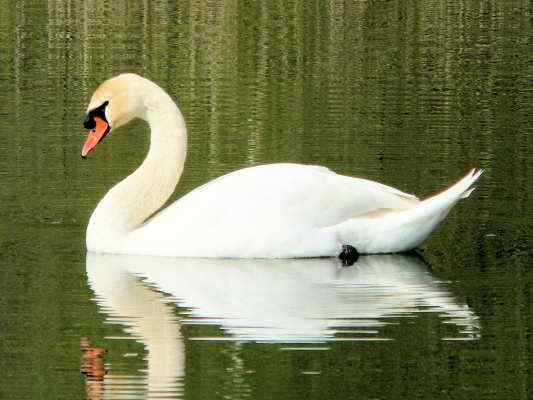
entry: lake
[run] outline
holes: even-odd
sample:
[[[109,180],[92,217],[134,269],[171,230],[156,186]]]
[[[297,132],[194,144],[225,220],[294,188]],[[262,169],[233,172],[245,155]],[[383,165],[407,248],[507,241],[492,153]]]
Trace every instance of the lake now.
[[[276,1],[264,2],[232,1],[175,2],[171,1],[0,1],[0,399],[246,399],[526,399],[531,393],[531,336],[532,132],[531,7],[528,1]],[[344,174],[369,178],[424,197],[456,181],[474,166],[486,170],[471,198],[458,203],[441,226],[415,253],[362,257],[350,268],[331,258],[292,260],[178,259],[90,254],[85,251],[85,230],[90,213],[109,188],[136,168],[148,149],[148,126],[140,120],[114,132],[83,161],[79,153],[87,131],[81,126],[89,98],[100,82],[121,72],[135,72],[159,83],[177,102],[187,122],[189,146],[185,171],[172,200],[209,180],[241,167],[276,162],[319,164]]]

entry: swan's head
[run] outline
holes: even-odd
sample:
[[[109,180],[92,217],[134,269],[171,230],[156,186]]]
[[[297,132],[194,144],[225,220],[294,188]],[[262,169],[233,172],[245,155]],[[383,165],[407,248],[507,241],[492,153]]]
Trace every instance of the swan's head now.
[[[135,74],[128,73],[119,75],[104,82],[95,90],[89,104],[83,124],[85,128],[89,130],[87,139],[82,149],[81,154],[83,158],[112,130],[124,125],[136,117],[143,117],[145,112],[145,108],[142,96],[149,81]]]

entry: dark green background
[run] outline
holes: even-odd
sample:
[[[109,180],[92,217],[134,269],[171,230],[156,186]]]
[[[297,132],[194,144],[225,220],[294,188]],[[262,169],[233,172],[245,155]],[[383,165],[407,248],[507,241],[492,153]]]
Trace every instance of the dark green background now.
[[[80,374],[80,336],[87,336],[110,351],[106,359],[127,374],[146,367],[141,358],[130,360],[118,356],[127,349],[143,354],[143,346],[133,340],[111,341],[104,337],[121,334],[121,326],[104,324],[86,282],[84,239],[87,217],[108,188],[135,168],[144,155],[148,144],[145,123],[137,122],[115,133],[84,162],[78,157],[84,133],[81,124],[88,99],[99,82],[120,72],[136,72],[156,81],[177,100],[189,126],[189,153],[186,170],[175,197],[220,174],[251,164],[284,161],[321,164],[346,174],[368,177],[423,196],[452,182],[474,166],[487,170],[472,198],[458,205],[440,229],[419,250],[437,278],[448,281],[451,292],[480,315],[481,339],[473,342],[448,342],[441,340],[445,329],[436,314],[420,314],[414,325],[401,322],[382,331],[395,341],[334,343],[328,352],[282,352],[278,345],[186,342],[187,361],[183,395],[187,398],[322,399],[331,398],[526,399],[531,385],[530,332],[532,129],[531,6],[529,1],[224,1],[0,1],[0,399],[72,399],[85,397],[84,381]],[[229,365],[236,354],[253,373],[235,378]],[[182,328],[185,338],[218,329],[210,326]],[[300,375],[305,369],[321,369],[321,376]]]

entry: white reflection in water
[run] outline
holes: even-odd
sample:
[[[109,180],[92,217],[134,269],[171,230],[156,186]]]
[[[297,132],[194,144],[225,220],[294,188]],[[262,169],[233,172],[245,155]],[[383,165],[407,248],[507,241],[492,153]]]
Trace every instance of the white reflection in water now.
[[[379,333],[383,326],[400,317],[414,317],[421,312],[437,312],[444,322],[457,326],[457,335],[451,339],[475,339],[479,337],[480,328],[477,317],[467,305],[458,302],[444,284],[433,277],[421,259],[415,256],[397,255],[363,256],[351,267],[341,267],[337,259],[253,260],[213,259],[178,259],[151,257],[104,255],[87,253],[87,271],[89,283],[108,322],[123,324],[127,332],[146,346],[148,367],[146,377],[149,394],[176,393],[181,391],[179,382],[184,375],[185,355],[183,338],[179,328],[184,324],[210,324],[220,326],[225,333],[219,337],[196,337],[195,340],[225,340],[292,343],[323,343],[310,348],[319,350],[328,349],[323,344],[330,341],[349,340],[387,340]],[[106,394],[112,392],[115,384],[116,394],[120,393],[120,377],[109,374],[105,378]],[[191,311],[178,319],[172,302]],[[298,345],[283,348],[287,350],[303,349]]]
[[[128,271],[122,257],[97,255],[88,253],[86,266],[89,283],[96,296],[96,301],[107,316],[106,322],[124,325],[124,330],[145,346],[147,357],[147,370],[139,376],[116,373],[112,370],[104,375],[102,382],[88,382],[92,387],[86,391],[90,399],[102,398],[124,399],[133,398],[168,398],[173,398],[181,393],[181,379],[184,375],[184,345],[179,326],[172,304],[166,304],[166,296],[145,285],[135,276]],[[109,339],[129,339],[129,337],[114,337]]]

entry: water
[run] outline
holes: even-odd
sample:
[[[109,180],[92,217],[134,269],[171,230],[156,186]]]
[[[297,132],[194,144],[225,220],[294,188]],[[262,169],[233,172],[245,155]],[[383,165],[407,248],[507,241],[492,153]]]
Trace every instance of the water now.
[[[449,2],[271,2],[260,4],[244,2],[93,2],[55,1],[0,1],[0,139],[0,399],[140,398],[257,399],[337,398],[526,399],[530,391],[531,167],[531,13],[527,1]],[[339,172],[371,178],[423,196],[448,185],[474,165],[487,170],[473,196],[456,207],[438,231],[413,255],[362,258],[352,268],[342,268],[335,260],[263,261],[177,260],[86,255],[83,241],[89,214],[108,188],[134,169],[143,158],[148,144],[145,124],[137,122],[113,134],[84,161],[78,158],[84,134],[81,124],[89,96],[99,82],[122,71],[134,71],[156,81],[177,99],[189,126],[189,152],[186,171],[174,198],[221,174],[247,165],[283,161],[325,165]]]

